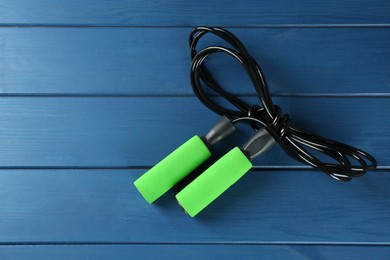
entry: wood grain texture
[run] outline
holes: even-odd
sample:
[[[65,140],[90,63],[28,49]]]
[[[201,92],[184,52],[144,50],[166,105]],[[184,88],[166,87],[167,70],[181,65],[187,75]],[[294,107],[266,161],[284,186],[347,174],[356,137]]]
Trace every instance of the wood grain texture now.
[[[159,243],[261,243],[342,243],[346,244],[367,243],[388,245],[390,237],[389,226],[390,222],[389,191],[390,171],[374,172],[348,183],[338,182],[316,171],[273,171],[265,170],[248,173],[195,218],[187,217],[177,203],[174,196],[190,179],[184,181],[151,206],[145,201],[132,184],[145,170],[0,170],[0,226],[2,243],[63,242]]]
[[[287,1],[184,1],[70,0],[60,3],[47,0],[3,0],[0,6],[0,259],[184,259],[390,259],[390,188],[390,136],[389,131],[390,91],[390,2],[381,0],[311,1],[307,0]],[[255,168],[194,219],[185,215],[173,197],[200,172],[199,168],[151,206],[145,202],[132,183],[148,169],[184,141],[196,134],[205,134],[219,117],[206,109],[193,95],[189,82],[189,55],[187,38],[192,26],[211,25],[227,27],[240,38],[263,68],[276,103],[289,113],[295,126],[359,147],[376,157],[381,169],[349,183],[341,183],[291,160],[277,147],[254,161]],[[230,59],[219,56],[208,61],[214,75],[229,91],[246,97],[250,103],[257,103],[252,87],[241,68]],[[248,129],[240,128],[237,134],[228,141],[216,146],[210,163],[235,145],[241,145],[250,135]]]
[[[324,2],[318,0],[314,1],[302,0],[292,2],[287,0],[277,1],[268,0],[259,2],[250,0],[240,1],[210,1],[200,0],[193,2],[184,2],[179,0],[169,1],[125,1],[121,0],[113,1],[100,0],[96,1],[89,0],[83,1],[72,0],[64,2],[60,5],[48,0],[29,1],[23,0],[5,0],[0,6],[0,23],[5,24],[28,25],[32,24],[45,25],[72,25],[141,26],[191,26],[201,24],[214,24],[224,26],[232,25],[237,26],[254,26],[272,24],[376,24],[390,23],[390,5],[387,1],[349,0],[340,2],[335,0]]]
[[[7,167],[147,167],[152,166],[177,147],[194,135],[205,135],[220,117],[211,112],[200,103],[198,99],[190,97],[176,98],[30,98],[10,97],[1,99],[0,106],[0,141],[2,148],[0,152],[0,167]],[[291,116],[294,125],[312,132],[359,147],[376,157],[380,166],[390,166],[389,152],[390,142],[388,127],[390,118],[384,111],[390,111],[390,98],[293,98],[281,97],[274,100]],[[286,167],[303,166],[290,158],[277,146],[256,160],[253,165],[264,167]],[[220,156],[236,145],[241,146],[252,135],[248,128],[240,128],[233,137],[215,147],[214,151],[216,156]],[[250,98],[249,103],[258,103],[254,98]]]
[[[42,94],[131,95],[192,95],[189,79],[190,56],[187,40],[191,28],[0,28],[0,93],[5,94]],[[271,92],[276,95],[365,95],[390,95],[390,50],[387,45],[390,40],[390,30],[385,28],[234,28],[232,30],[245,44],[261,65],[269,82]],[[223,86],[234,93],[247,94],[255,93],[249,80],[240,65],[226,56],[219,55],[208,62],[212,71]],[[208,37],[203,46],[222,42]]]
[[[362,259],[373,258],[377,260],[385,259],[387,260],[390,253],[390,247],[386,246],[353,246],[295,245],[94,245],[78,245],[52,246],[42,245],[40,246],[5,246],[0,247],[0,256],[2,260],[12,260],[16,259],[20,260],[29,259],[49,260],[56,259],[60,260],[79,259],[116,259],[116,260],[137,258],[138,259],[157,259],[172,259],[173,257],[179,259],[209,259],[213,260],[220,259],[271,259],[317,259]]]

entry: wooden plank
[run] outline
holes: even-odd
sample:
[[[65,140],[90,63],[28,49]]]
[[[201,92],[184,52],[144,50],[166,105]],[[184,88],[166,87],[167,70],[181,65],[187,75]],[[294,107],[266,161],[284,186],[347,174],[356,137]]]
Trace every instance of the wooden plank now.
[[[237,258],[250,259],[268,258],[277,259],[319,259],[317,258],[328,259],[342,258],[349,259],[362,259],[373,258],[378,260],[383,259],[387,259],[390,252],[390,247],[386,246],[368,246],[364,245],[354,246],[310,245],[75,245],[53,246],[41,245],[43,246],[4,246],[0,247],[0,256],[2,260],[15,259],[37,259],[41,260],[50,259],[97,259],[128,259],[132,258],[145,259],[174,259],[239,259]]]
[[[191,28],[0,28],[0,93],[5,94],[42,94],[127,95],[191,95],[192,91],[189,81],[189,71],[190,61],[187,38]],[[230,29],[239,36],[262,66],[269,83],[271,92],[275,95],[347,95],[352,94],[389,95],[390,70],[390,49],[388,45],[390,38],[390,30],[385,28],[234,28]],[[228,90],[242,94],[255,94],[253,88],[242,68],[228,57],[222,56],[209,61],[214,74]],[[220,42],[209,39],[204,43],[215,44]]]
[[[101,242],[124,243],[261,243],[333,243],[352,244],[367,243],[388,245],[390,240],[390,209],[388,200],[390,193],[387,184],[390,180],[390,171],[374,172],[348,183],[337,182],[315,171],[271,171],[267,170],[249,173],[195,218],[191,218],[185,215],[173,196],[183,187],[185,183],[179,185],[162,197],[153,205],[147,204],[132,184],[145,170],[0,170],[0,243],[28,243],[49,241],[53,243],[94,243]]]
[[[194,135],[205,135],[220,117],[203,106],[198,99],[190,97],[173,98],[74,98],[7,97],[0,99],[0,144],[0,167],[7,167],[147,167],[152,166],[181,144]],[[390,141],[388,128],[390,115],[384,111],[390,111],[390,99],[386,98],[292,98],[282,97],[273,100],[289,113],[294,125],[312,132],[356,146],[371,153],[377,158],[380,166],[390,166]],[[279,147],[276,147],[254,161],[254,165],[264,167],[293,167],[302,165],[289,158]],[[252,133],[244,127],[239,127],[239,131],[228,140],[217,145],[213,151],[217,157],[237,145],[242,146]],[[259,102],[252,98],[248,101],[254,105]]]
[[[106,1],[102,0],[94,1],[90,0],[82,1],[70,0],[60,6],[46,0],[40,0],[32,2],[23,0],[5,0],[0,7],[0,23],[4,24],[29,25],[76,25],[141,26],[191,26],[201,24],[210,24],[244,26],[253,26],[273,24],[358,24],[389,23],[390,4],[386,1],[350,0],[341,2],[333,0],[325,2],[317,0],[313,1],[300,0],[292,2],[285,0],[275,2],[271,0],[259,2],[246,0],[238,2],[209,1],[201,0],[194,2],[185,2],[177,0],[171,1],[154,1],[146,3],[142,1]]]

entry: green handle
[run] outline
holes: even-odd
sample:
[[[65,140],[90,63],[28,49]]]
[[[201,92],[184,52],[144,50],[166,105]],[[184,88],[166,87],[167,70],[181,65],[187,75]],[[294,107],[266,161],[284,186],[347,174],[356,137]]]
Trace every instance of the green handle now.
[[[199,136],[194,136],[166,157],[134,182],[134,184],[139,191],[148,203],[152,203],[170,189],[182,179],[195,169],[211,156],[211,154],[208,148]]]
[[[242,177],[252,166],[251,162],[248,159],[238,147],[236,147],[222,157],[198,177],[175,196],[178,202],[188,214],[192,217],[196,215],[219,196]]]

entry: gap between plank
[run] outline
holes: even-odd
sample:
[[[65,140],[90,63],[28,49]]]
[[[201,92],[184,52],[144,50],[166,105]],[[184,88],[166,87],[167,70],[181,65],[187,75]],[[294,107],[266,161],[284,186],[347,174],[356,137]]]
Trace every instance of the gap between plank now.
[[[156,25],[147,26],[143,25],[132,25],[96,24],[50,24],[28,23],[0,23],[0,27],[9,28],[147,28],[164,28],[168,29],[175,28],[193,28],[199,25],[164,25],[160,26]],[[385,23],[381,24],[274,24],[252,25],[241,26],[229,25],[220,25],[216,24],[212,26],[218,26],[226,28],[287,28],[385,28],[390,27],[390,23]]]
[[[0,98],[15,98],[19,97],[28,98],[194,98],[197,97],[193,94],[165,94],[158,95],[140,94],[100,94],[78,93],[19,93],[4,93],[0,94]],[[390,93],[281,93],[279,94],[271,94],[272,97],[301,98],[386,98],[390,97]],[[244,94],[235,94],[236,96],[241,97],[257,97],[257,94],[242,93]],[[211,97],[219,97],[219,95],[210,94]]]
[[[64,170],[148,170],[154,166],[127,166],[119,167],[121,166],[116,167],[104,166],[81,166],[83,167],[77,166],[0,166],[0,171],[5,170]],[[294,166],[253,166],[250,171],[306,171],[310,171],[317,170],[309,166],[305,166],[303,165],[301,166],[298,165]],[[390,166],[378,166],[375,171],[386,171],[390,170]],[[199,167],[201,170],[206,168]]]
[[[272,242],[260,241],[250,242],[246,241],[226,242],[103,242],[85,241],[87,242],[79,241],[72,242],[58,241],[49,241],[35,242],[24,241],[20,242],[0,242],[0,246],[84,246],[88,245],[89,246],[124,245],[179,245],[191,245],[195,246],[200,245],[233,245],[240,246],[244,245],[251,246],[271,245],[280,246],[297,245],[330,246],[390,246],[390,242],[298,242],[280,241]]]

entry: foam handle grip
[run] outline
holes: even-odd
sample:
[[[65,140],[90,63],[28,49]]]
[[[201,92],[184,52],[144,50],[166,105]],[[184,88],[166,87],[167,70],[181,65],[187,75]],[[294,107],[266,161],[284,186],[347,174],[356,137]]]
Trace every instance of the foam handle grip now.
[[[182,179],[195,169],[211,156],[209,149],[199,136],[194,136],[171,153],[133,183],[148,203],[152,203],[170,189]]]
[[[186,187],[176,195],[176,198],[185,211],[192,217],[196,215],[213,201],[243,176],[252,166],[251,162],[249,160],[238,147],[236,147],[222,157]]]

